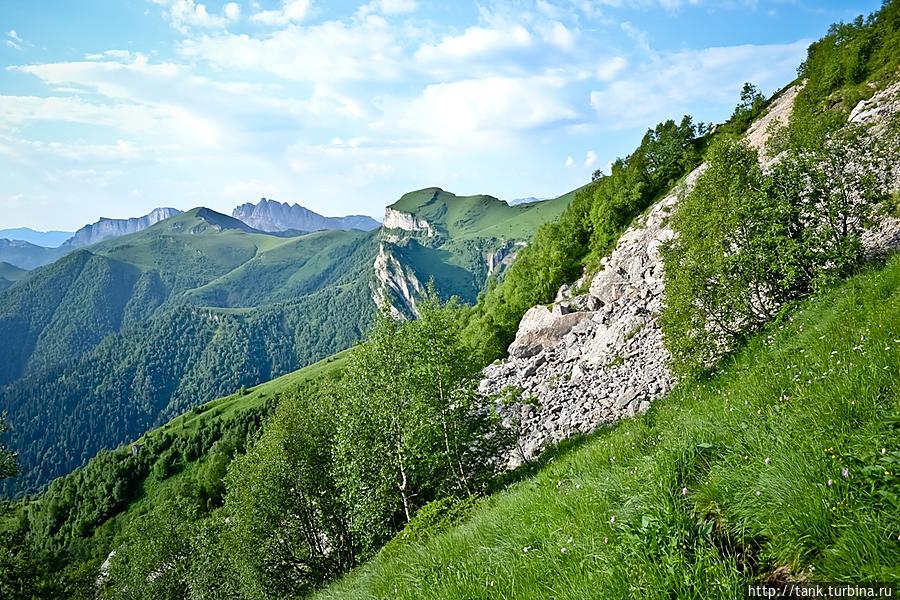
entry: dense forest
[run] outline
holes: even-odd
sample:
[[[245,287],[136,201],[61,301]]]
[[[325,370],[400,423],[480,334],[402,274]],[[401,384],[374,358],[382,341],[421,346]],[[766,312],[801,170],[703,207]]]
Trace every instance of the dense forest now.
[[[136,454],[127,448],[100,455],[74,474],[56,480],[41,497],[8,505],[0,591],[12,598],[63,596],[103,598],[300,598],[375,556],[387,561],[405,544],[425,540],[489,503],[482,498],[538,468],[529,464],[517,473],[502,475],[499,460],[515,441],[515,423],[502,424],[494,409],[504,398],[484,398],[476,392],[481,367],[504,353],[525,309],[552,300],[559,286],[594,270],[632,220],[704,160],[708,166],[671,221],[679,237],[665,248],[667,284],[663,317],[667,344],[687,382],[708,380],[725,353],[739,350],[763,328],[780,324],[805,297],[825,293],[864,265],[861,232],[885,211],[896,210],[896,198],[887,193],[890,161],[878,158],[896,150],[899,125],[889,122],[881,132],[845,124],[855,102],[894,80],[900,61],[900,2],[893,0],[869,18],[834,26],[811,50],[798,75],[805,82],[789,125],[773,134],[780,161],[766,170],[740,136],[767,105],[751,85],[745,87],[731,120],[713,130],[686,117],[650,128],[636,150],[579,192],[558,220],[543,225],[503,278],[492,283],[473,308],[439,300],[433,290],[421,301],[419,319],[399,322],[375,313],[365,341],[350,351],[346,364],[283,394],[277,403],[182,435],[158,435]],[[746,561],[729,558],[729,584],[759,575],[758,546],[779,535],[771,528],[749,540],[744,530],[728,533],[712,512],[666,524],[645,513],[622,536],[623,564],[638,554],[664,564],[680,555],[678,578],[699,573],[715,553],[751,554]],[[851,468],[865,474],[872,492],[849,487],[846,499],[875,514],[897,514],[896,494],[866,460],[834,454],[830,459]],[[709,475],[714,445],[693,440],[672,450],[678,476]],[[572,482],[529,480],[521,488],[550,497]],[[661,476],[669,509],[693,491]],[[152,486],[173,482],[139,511],[121,511]],[[171,416],[190,404],[173,389],[162,410]],[[837,550],[849,555],[864,546],[883,550],[883,544],[847,542]],[[684,398],[715,393],[716,382],[702,388],[681,388]],[[202,364],[188,343],[176,362]],[[664,440],[657,433],[640,441],[642,451]],[[849,415],[862,423],[864,407],[853,407]],[[635,453],[638,433],[621,447]],[[682,590],[675,574],[661,583]],[[807,550],[800,539],[784,552]],[[96,362],[97,372],[110,370],[112,363]],[[755,425],[743,420],[740,437]],[[198,336],[213,334],[198,324]],[[880,388],[881,402],[893,392]],[[653,414],[639,427],[652,427]],[[886,447],[880,455],[896,460]]]

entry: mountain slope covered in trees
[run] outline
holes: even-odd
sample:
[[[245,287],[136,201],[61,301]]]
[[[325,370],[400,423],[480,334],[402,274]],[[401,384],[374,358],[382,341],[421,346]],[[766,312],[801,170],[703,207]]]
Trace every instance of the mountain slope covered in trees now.
[[[896,480],[897,446],[900,261],[867,264],[860,238],[868,226],[891,222],[897,198],[880,187],[886,164],[860,169],[865,181],[846,180],[853,202],[834,202],[821,162],[794,160],[847,141],[845,123],[856,102],[897,83],[900,58],[900,2],[892,1],[867,20],[835,27],[812,48],[799,76],[807,80],[788,127],[776,131],[772,148],[784,151],[785,169],[761,175],[739,138],[767,104],[748,84],[731,120],[711,133],[687,117],[650,128],[636,150],[576,196],[557,220],[543,225],[505,274],[471,307],[441,304],[432,293],[420,301],[417,321],[377,319],[366,341],[285,395],[262,428],[235,419],[233,440],[215,448],[209,441],[225,433],[198,426],[198,437],[130,457],[126,448],[58,481],[44,497],[12,505],[5,522],[0,590],[41,589],[55,595],[114,598],[433,598],[597,596],[733,598],[742,585],[757,582],[897,580],[900,516]],[[708,170],[671,219],[682,241],[667,245],[666,277],[682,282],[667,292],[666,318],[692,336],[722,309],[738,308],[728,355],[702,356],[693,370],[674,364],[684,378],[675,392],[642,416],[563,445],[517,472],[500,474],[516,423],[500,421],[494,410],[523,398],[513,389],[487,399],[476,393],[481,367],[503,353],[525,309],[552,300],[560,287],[595,271],[630,223],[704,159]],[[442,211],[397,213],[394,240],[437,238]],[[139,463],[145,485],[168,490],[147,504],[114,485]],[[256,390],[184,416],[151,437],[161,440],[210,411],[236,406]],[[761,296],[748,296],[765,285],[779,285],[775,307],[766,318],[745,319],[741,310],[759,308]],[[678,295],[687,282],[703,292],[700,314],[679,311]],[[831,218],[855,222],[824,245],[815,225]],[[103,505],[109,493],[84,501],[101,480],[121,502],[113,509]],[[711,224],[721,227],[707,244],[726,244],[723,255],[696,241]],[[897,124],[885,120],[865,133],[895,135]],[[797,270],[758,268],[775,256]],[[680,339],[668,339],[669,350],[678,354]],[[428,205],[428,192],[415,205]]]
[[[0,397],[10,413],[12,445],[21,453],[22,475],[4,484],[6,492],[31,490],[81,464],[98,451],[126,441],[196,405],[299,368],[348,347],[361,337],[376,313],[374,267],[382,232],[323,231],[305,235],[266,234],[228,216],[200,207],[162,221],[138,233],[107,240],[71,254],[37,271],[0,296],[0,332],[9,342],[0,351]],[[424,281],[455,268],[443,254],[415,267]],[[540,222],[562,209],[561,202],[513,231],[523,241]],[[469,272],[466,276],[472,301],[485,282]],[[488,257],[478,255],[468,267],[484,273]],[[468,212],[477,221],[480,206]],[[454,290],[441,290],[446,298]]]

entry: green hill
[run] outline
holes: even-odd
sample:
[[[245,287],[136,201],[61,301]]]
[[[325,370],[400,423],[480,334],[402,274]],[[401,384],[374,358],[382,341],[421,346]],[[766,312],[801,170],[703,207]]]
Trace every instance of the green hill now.
[[[409,280],[415,279],[422,286],[432,279],[437,290],[443,297],[455,296],[473,304],[491,276],[500,277],[522,247],[529,243],[540,225],[558,218],[574,199],[578,189],[552,200],[512,206],[492,196],[482,195],[460,197],[439,188],[427,188],[406,194],[387,208],[426,222],[433,236],[421,231],[408,231],[395,228],[386,231],[382,238],[382,247],[388,255],[394,257],[409,270],[403,274]],[[388,293],[395,306],[411,314],[412,307],[407,299]],[[410,280],[406,287],[416,287]]]
[[[9,287],[14,283],[26,277],[28,272],[28,271],[5,262],[0,262],[0,291],[1,291]]]
[[[246,386],[253,386],[343,350],[359,339],[378,310],[372,298],[380,232],[328,231],[293,236],[264,234],[235,219],[202,207],[165,220],[138,233],[109,240],[67,255],[55,263],[39,269],[0,296],[0,333],[8,342],[0,350],[0,402],[10,410],[11,443],[19,452],[23,474],[2,484],[7,494],[31,491],[89,460],[97,451],[123,443],[197,405]],[[440,287],[445,298],[453,293],[473,302],[486,280],[486,263],[480,250],[466,255],[454,238],[443,238],[444,248],[429,248],[412,243],[397,254],[424,280],[450,281],[459,272],[457,283]],[[552,218],[555,212],[545,209],[516,225],[515,234],[524,236],[539,218]],[[471,204],[465,213],[475,221],[482,206]],[[534,211],[514,210],[517,220]],[[462,262],[480,275],[457,266]]]
[[[69,249],[61,248],[47,248],[24,241],[0,239],[0,261],[5,262],[22,269],[29,270],[51,263],[67,253]]]

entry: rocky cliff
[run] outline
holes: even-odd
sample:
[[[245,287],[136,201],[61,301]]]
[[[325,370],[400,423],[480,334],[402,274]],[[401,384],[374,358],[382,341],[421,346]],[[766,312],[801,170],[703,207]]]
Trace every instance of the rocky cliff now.
[[[706,165],[702,165],[626,231],[609,257],[604,258],[596,275],[561,288],[553,305],[532,307],[524,316],[507,358],[484,369],[480,392],[501,395],[496,404],[508,423],[518,421],[521,433],[519,449],[510,459],[510,467],[539,453],[544,447],[579,432],[585,433],[648,409],[653,401],[667,394],[676,382],[667,364],[669,358],[659,324],[664,283],[660,246],[675,235],[666,223],[681,194],[690,188]],[[900,83],[856,107],[851,118],[856,122],[877,122],[900,112]],[[751,127],[746,137],[751,145],[763,150],[773,119],[787,120],[798,89],[791,88],[777,98],[765,116]],[[885,217],[863,241],[870,250],[900,247],[900,221]],[[508,390],[518,394],[519,401],[509,402]],[[773,161],[761,151],[761,161]]]
[[[344,217],[326,217],[297,204],[282,203],[270,199],[262,198],[258,204],[246,203],[235,208],[232,214],[233,217],[260,231],[271,232],[293,231],[310,232],[325,230],[357,230],[370,231],[378,228],[380,224],[373,218],[363,215],[352,215]]]
[[[385,209],[385,215],[383,225],[385,229],[396,229],[408,232],[424,232],[429,237],[435,237],[435,229],[425,219],[404,212],[398,211],[389,207]]]
[[[139,232],[159,222],[182,213],[182,211],[172,208],[157,208],[141,218],[115,219],[102,218],[95,223],[82,227],[68,240],[64,243],[62,247],[80,247],[90,245],[108,239]]]

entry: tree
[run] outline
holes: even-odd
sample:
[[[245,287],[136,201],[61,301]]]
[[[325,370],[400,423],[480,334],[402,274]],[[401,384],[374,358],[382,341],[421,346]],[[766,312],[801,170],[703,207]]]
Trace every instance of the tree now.
[[[0,479],[15,476],[18,472],[18,468],[16,460],[17,454],[0,444]],[[5,412],[0,417],[0,436],[9,430]]]
[[[677,369],[687,373],[702,370],[752,332],[777,316],[784,307],[836,278],[850,274],[863,260],[861,237],[877,208],[889,198],[890,168],[889,152],[896,147],[896,133],[879,135],[866,127],[848,126],[813,147],[787,148],[769,172],[762,172],[756,151],[736,139],[724,139],[714,145],[709,154],[707,168],[698,179],[693,190],[681,201],[671,222],[678,237],[662,250],[667,279],[662,326]]]
[[[341,415],[335,449],[337,476],[351,514],[351,530],[365,552],[370,552],[409,521],[418,508],[439,497],[470,494],[480,489],[480,485],[495,471],[495,461],[508,442],[489,407],[482,403],[476,391],[478,366],[469,348],[462,343],[456,304],[442,307],[432,291],[419,305],[420,318],[414,321],[399,324],[384,314],[376,322],[366,343],[356,348],[346,368],[341,397]]]

